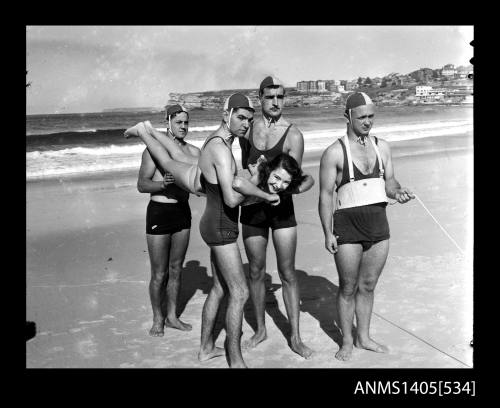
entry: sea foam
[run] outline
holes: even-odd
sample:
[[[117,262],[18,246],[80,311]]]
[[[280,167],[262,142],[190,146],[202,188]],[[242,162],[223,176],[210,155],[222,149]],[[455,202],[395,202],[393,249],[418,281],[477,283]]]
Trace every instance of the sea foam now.
[[[34,151],[26,153],[26,179],[46,178],[75,173],[110,171],[139,168],[141,160],[141,155],[146,146],[140,142],[135,144],[102,146],[96,147],[79,147],[50,151]],[[400,124],[385,126],[377,126],[372,130],[371,134],[391,142],[431,137],[442,137],[466,133],[473,130],[472,120],[462,120],[427,122]],[[337,139],[345,134],[345,128],[307,131],[303,132],[305,145],[305,152],[323,150]],[[236,141],[233,145],[233,153],[237,161],[241,161],[241,151]],[[198,131],[215,131],[219,126],[204,126],[198,128]],[[201,149],[204,140],[190,140],[189,142]],[[190,132],[197,131],[190,127]]]

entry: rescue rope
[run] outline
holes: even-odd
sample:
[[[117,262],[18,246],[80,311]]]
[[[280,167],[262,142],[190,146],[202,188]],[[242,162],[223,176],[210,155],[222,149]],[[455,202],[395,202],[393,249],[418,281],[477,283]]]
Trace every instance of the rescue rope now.
[[[418,201],[431,217],[446,235],[453,243],[463,256],[465,253],[456,242],[445,229],[439,222],[432,214],[422,201],[417,195],[418,194],[413,193],[413,194]]]

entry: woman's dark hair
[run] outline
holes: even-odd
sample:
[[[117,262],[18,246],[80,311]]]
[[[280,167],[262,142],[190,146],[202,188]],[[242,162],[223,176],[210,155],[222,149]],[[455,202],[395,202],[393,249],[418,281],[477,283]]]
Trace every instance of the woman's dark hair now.
[[[294,191],[302,182],[306,178],[296,160],[291,156],[285,153],[281,153],[270,161],[265,161],[260,164],[258,168],[259,176],[259,180],[258,187],[264,189],[266,188],[268,179],[271,172],[281,167],[291,175],[291,182],[286,190]]]

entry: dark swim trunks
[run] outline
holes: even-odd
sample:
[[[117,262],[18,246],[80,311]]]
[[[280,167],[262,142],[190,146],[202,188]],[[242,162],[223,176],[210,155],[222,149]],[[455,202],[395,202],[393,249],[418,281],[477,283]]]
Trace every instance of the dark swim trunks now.
[[[152,235],[159,235],[172,234],[182,230],[191,228],[191,212],[189,204],[187,201],[182,201],[175,203],[168,203],[158,202],[150,200],[147,207],[146,218],[146,233]]]
[[[265,228],[278,229],[298,226],[295,218],[293,201],[291,195],[284,195],[280,197],[280,204],[277,206],[272,206],[266,203],[258,203],[242,207],[241,212],[240,221],[242,224],[260,228]]]
[[[295,227],[297,223],[295,218],[293,200],[292,195],[281,195],[279,206],[272,206],[266,203],[258,203],[245,206],[242,206],[240,220],[242,224],[260,228],[266,228],[277,229]],[[248,168],[248,164],[254,164],[260,156],[264,155],[269,162],[283,152],[283,146],[291,124],[286,130],[278,142],[270,149],[264,151],[256,148],[253,141],[253,127],[250,129],[248,141],[243,141],[239,138],[242,149],[242,163],[244,168]]]
[[[386,214],[386,203],[379,203],[364,206],[347,208],[335,211],[334,215],[334,235],[338,236],[337,241],[338,245],[354,243],[360,243],[365,251],[370,248],[373,244],[390,238],[390,234],[388,222]]]

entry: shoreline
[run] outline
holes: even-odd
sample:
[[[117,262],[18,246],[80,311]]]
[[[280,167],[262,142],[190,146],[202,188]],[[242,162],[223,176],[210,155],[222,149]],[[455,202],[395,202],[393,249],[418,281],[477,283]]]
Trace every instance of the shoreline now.
[[[435,154],[446,151],[458,150],[467,150],[473,148],[473,131],[461,134],[441,136],[434,136],[390,142],[393,158],[412,155],[427,154]],[[84,172],[65,173],[49,175],[26,177],[26,183],[33,183],[51,180],[70,180],[85,179],[90,177],[101,178],[112,177],[112,175],[116,175],[120,177],[134,174],[136,177],[139,167],[135,166],[118,169],[113,169],[99,170],[83,173]],[[304,152],[304,163],[309,162],[320,159],[325,148],[307,149]],[[233,145],[233,151],[238,162],[241,161],[239,145]]]

